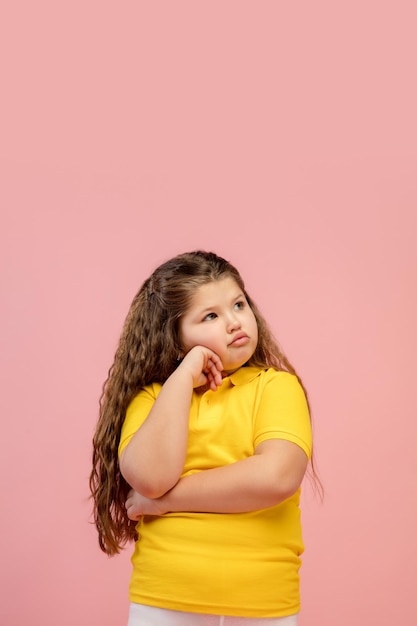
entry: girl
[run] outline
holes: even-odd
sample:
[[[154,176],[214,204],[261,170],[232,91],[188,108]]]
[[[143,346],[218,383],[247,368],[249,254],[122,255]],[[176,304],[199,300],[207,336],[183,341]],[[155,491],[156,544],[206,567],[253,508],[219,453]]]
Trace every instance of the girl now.
[[[306,393],[295,371],[278,346],[253,300],[249,297],[240,274],[228,261],[210,252],[198,251],[179,255],[158,267],[142,286],[131,305],[100,402],[100,415],[93,443],[93,466],[90,481],[100,548],[112,556],[130,539],[135,539],[128,626],[235,626],[240,625],[295,626],[299,609],[299,566],[303,549],[299,505],[300,487],[312,452],[311,429]]]

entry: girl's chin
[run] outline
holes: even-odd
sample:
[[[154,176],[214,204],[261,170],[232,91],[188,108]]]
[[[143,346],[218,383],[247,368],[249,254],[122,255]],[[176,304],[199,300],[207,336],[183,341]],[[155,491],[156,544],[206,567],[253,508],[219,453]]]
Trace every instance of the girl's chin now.
[[[226,370],[228,371],[224,370],[222,372],[222,378],[225,378],[237,371],[238,368],[234,368],[236,369]]]
[[[222,371],[222,376],[223,378],[228,376],[232,374],[238,370],[243,366],[245,365],[247,361],[243,362],[245,363],[237,364],[235,364],[231,365]]]

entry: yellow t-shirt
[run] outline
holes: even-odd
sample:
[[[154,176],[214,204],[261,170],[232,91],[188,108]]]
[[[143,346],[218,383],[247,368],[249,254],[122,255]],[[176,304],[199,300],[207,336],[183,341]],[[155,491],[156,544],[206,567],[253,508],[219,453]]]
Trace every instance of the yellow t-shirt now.
[[[143,604],[182,611],[251,617],[269,617],[290,615],[299,611],[299,577],[300,557],[304,548],[300,529],[299,491],[277,506],[255,512],[234,514],[202,513],[170,513],[159,517],[145,516],[138,528],[140,540],[136,542],[132,558],[133,570],[130,586],[130,601]],[[233,463],[253,455],[257,445],[268,439],[285,439],[299,445],[309,458],[311,454],[311,428],[306,398],[296,377],[288,373],[244,366],[224,380],[217,392],[193,393],[190,412],[188,449],[182,476]],[[145,420],[161,388],[161,384],[152,384],[143,389],[129,405],[121,435],[119,455]]]

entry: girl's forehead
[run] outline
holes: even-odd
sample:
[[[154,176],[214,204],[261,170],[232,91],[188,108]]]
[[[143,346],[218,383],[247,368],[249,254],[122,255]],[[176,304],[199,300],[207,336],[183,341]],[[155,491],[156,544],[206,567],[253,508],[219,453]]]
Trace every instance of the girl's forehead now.
[[[225,277],[225,278],[214,280],[199,286],[195,291],[190,302],[190,307],[198,306],[206,304],[206,303],[225,298],[233,298],[242,293],[240,287],[234,279],[230,277]]]

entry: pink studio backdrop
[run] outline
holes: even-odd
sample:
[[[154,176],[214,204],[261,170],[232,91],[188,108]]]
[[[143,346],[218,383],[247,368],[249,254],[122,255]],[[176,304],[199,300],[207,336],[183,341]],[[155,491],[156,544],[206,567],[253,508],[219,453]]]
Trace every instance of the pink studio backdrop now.
[[[4,626],[111,626],[126,624],[130,550],[111,560],[100,553],[91,520],[87,481],[98,399],[129,304],[140,284],[159,262],[181,251],[198,248],[213,249],[235,263],[309,390],[312,403],[318,466],[327,493],[323,505],[306,484],[303,515],[306,549],[302,571],[302,626],[417,624],[415,596],[416,530],[416,294],[417,126],[415,2],[288,3],[276,2],[45,2],[6,2],[0,22],[2,88],[0,126],[1,287],[1,412],[3,444],[1,458],[1,588],[0,623]]]

